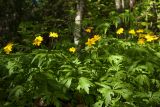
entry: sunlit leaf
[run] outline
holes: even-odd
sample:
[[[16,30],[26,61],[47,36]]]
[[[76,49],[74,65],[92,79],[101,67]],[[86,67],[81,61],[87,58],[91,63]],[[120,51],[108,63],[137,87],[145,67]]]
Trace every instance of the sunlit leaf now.
[[[79,81],[77,89],[79,89],[77,90],[84,89],[87,94],[89,94],[89,89],[92,85],[92,84],[89,80],[89,79],[85,77],[81,77],[80,76]]]

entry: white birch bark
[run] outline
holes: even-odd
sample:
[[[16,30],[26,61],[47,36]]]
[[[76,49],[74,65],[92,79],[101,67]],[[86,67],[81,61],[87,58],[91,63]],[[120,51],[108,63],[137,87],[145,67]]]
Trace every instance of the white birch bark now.
[[[121,0],[115,0],[115,5],[117,10],[119,11],[121,8]]]
[[[125,9],[125,1],[123,0],[121,0],[122,9]]]
[[[130,9],[133,9],[135,2],[135,0],[130,0],[129,3]]]
[[[75,22],[74,33],[73,32],[74,38],[74,42],[77,46],[79,44],[79,40],[81,36],[81,31],[82,17],[83,13],[84,1],[82,0],[78,0],[77,5],[77,10],[75,18]]]

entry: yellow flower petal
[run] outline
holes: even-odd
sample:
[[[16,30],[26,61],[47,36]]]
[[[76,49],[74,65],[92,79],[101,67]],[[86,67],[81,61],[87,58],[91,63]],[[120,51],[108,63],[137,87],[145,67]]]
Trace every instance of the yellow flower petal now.
[[[54,32],[50,32],[49,37],[58,38],[58,34]]]
[[[91,33],[91,29],[88,28],[84,30],[88,33]]]
[[[135,31],[138,33],[143,33],[145,31],[143,29],[139,29]]]
[[[39,41],[43,41],[43,37],[39,36],[35,38]]]
[[[5,53],[8,54],[12,51],[13,44],[11,43],[9,43],[3,48]]]
[[[33,42],[33,45],[38,46],[40,46],[41,42],[42,44],[43,38],[44,37],[38,36],[38,38],[37,36]]]
[[[146,34],[145,38],[148,39],[146,41],[150,42],[158,39],[160,37],[153,36],[155,35]]]
[[[85,32],[90,33],[91,33],[91,32],[93,28],[94,27],[87,27],[85,30]]]
[[[139,38],[137,43],[141,45],[144,44],[145,44],[145,39],[141,38],[140,40]]]
[[[72,47],[68,49],[70,50],[69,51],[73,53],[75,53],[76,49],[77,48]]]
[[[85,44],[89,46],[89,47],[93,45],[94,43],[95,45],[95,41],[94,38],[89,39],[91,38],[89,38],[87,42]]]
[[[101,36],[97,35],[94,35],[93,39],[95,40],[93,41],[97,41],[101,39]]]
[[[124,30],[123,28],[119,28],[116,32],[117,34],[121,34],[125,31]]]
[[[129,30],[129,34],[135,35],[136,33],[134,29],[130,29],[132,30]]]

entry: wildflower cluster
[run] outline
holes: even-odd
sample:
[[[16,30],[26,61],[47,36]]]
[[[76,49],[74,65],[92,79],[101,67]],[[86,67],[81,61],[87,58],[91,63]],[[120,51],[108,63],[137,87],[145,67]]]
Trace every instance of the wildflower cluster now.
[[[140,44],[144,44],[145,41],[150,42],[157,40],[159,37],[155,36],[157,35],[149,34],[140,34],[139,36],[138,43]],[[143,39],[143,43],[142,41]],[[141,42],[140,43],[140,41],[141,41]]]
[[[39,36],[35,38],[33,42],[33,45],[38,46],[40,46],[41,42],[42,44],[43,38],[42,36]],[[49,35],[49,37],[54,38],[58,38],[58,34],[54,32],[50,32]]]
[[[102,38],[98,35],[94,35],[94,37],[93,38],[89,38],[87,42],[85,44],[89,46],[90,47],[95,44],[95,42],[101,39]]]
[[[142,29],[140,29],[136,31],[138,34],[138,44],[144,44],[146,42],[144,41],[151,42],[156,40],[160,37],[158,37],[152,33],[144,33],[144,30]]]
[[[144,31],[145,30],[141,29],[136,30],[132,29],[128,31],[128,34],[134,35],[137,39],[138,37],[138,39],[137,43],[141,45],[144,44],[146,43],[144,42],[151,42],[156,40],[160,37],[158,37],[152,33],[144,33]],[[101,36],[97,35],[95,35],[91,38],[88,38],[87,42],[85,44],[90,47],[94,45],[95,43],[101,39]],[[37,36],[33,41],[33,45],[38,46],[40,46],[43,40],[43,37],[41,36]],[[8,54],[12,51],[13,43],[8,43],[3,49],[6,54]],[[54,32],[50,32],[49,34],[49,38],[50,36],[53,40],[53,38],[58,38],[59,36],[58,34]],[[120,27],[122,28],[120,28],[116,31],[116,35],[117,34],[119,35],[124,33],[124,28]],[[76,52],[76,48],[75,47],[71,47],[70,49],[69,47],[69,52],[74,53]],[[85,31],[89,33],[91,32],[92,28],[90,27],[88,27]]]
[[[133,30],[135,29],[130,29],[128,32],[128,34],[138,37],[138,39],[137,43],[139,44],[143,44],[146,42],[144,41],[151,42],[156,40],[160,37],[158,37],[152,33],[144,33],[144,30],[143,29]],[[116,32],[116,34],[120,35],[120,34],[124,33],[124,29],[123,28],[119,28]]]

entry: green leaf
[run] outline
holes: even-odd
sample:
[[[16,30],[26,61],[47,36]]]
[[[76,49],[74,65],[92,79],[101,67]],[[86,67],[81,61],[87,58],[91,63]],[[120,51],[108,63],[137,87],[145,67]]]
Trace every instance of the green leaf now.
[[[143,74],[139,75],[136,77],[137,84],[138,82],[140,86],[141,85],[145,85],[149,86],[150,85],[149,81],[149,77],[148,79],[147,75],[141,75]]]
[[[47,55],[43,53],[39,53],[41,54],[38,54],[32,59],[31,64],[37,59],[40,60],[46,56]],[[39,63],[39,65],[40,65],[40,64]]]
[[[153,84],[157,87],[155,88],[159,88],[160,87],[160,83],[159,80],[155,79],[151,79],[152,84]]]
[[[92,84],[89,80],[89,79],[85,77],[81,77],[80,79],[79,77],[79,81],[77,89],[80,90],[80,89],[84,89],[87,94],[89,94],[89,87],[93,85]]]
[[[149,96],[149,94],[145,92],[135,92],[135,95],[134,93],[133,98],[148,98]]]
[[[160,57],[160,52],[156,52],[155,54],[159,59]]]
[[[100,100],[94,104],[93,107],[102,107],[102,106],[104,102],[105,101]]]
[[[115,92],[120,94],[123,98],[127,100],[127,98],[128,100],[131,95],[132,95],[132,91],[128,89],[118,89],[120,90],[115,90]]]
[[[110,56],[109,56],[108,60],[112,65],[116,64],[114,65],[119,65],[121,62],[122,64],[122,62],[124,58],[124,56],[118,55],[112,55]]]
[[[105,35],[108,30],[110,26],[110,23],[103,23],[99,25],[96,29],[96,32],[98,30],[103,31],[103,32]]]
[[[159,100],[160,102],[160,91],[155,92],[153,93],[151,98],[150,99],[151,101],[156,103],[160,104]]]
[[[90,69],[89,71],[86,66],[82,67],[78,67],[78,73],[81,74],[86,73],[90,73]]]
[[[77,58],[72,62],[77,65],[81,64],[80,60]]]
[[[13,74],[14,72],[14,70],[15,62],[11,61],[10,60],[6,66],[7,69],[9,69],[9,75]]]
[[[69,77],[65,79],[62,81],[63,85],[64,83],[66,87],[69,88],[72,82],[73,77],[72,79],[72,77]]]
[[[110,95],[114,95],[113,90],[112,92],[111,88],[107,87],[109,88],[101,88],[97,90],[101,93],[105,100],[105,105],[106,107],[110,104],[112,96]]]
[[[141,22],[141,25],[144,26],[148,26],[150,24],[147,22]]]
[[[14,95],[16,98],[21,97],[19,96],[23,94],[23,90],[24,90],[23,86],[19,85],[17,86],[11,90],[9,96],[10,96]]]

